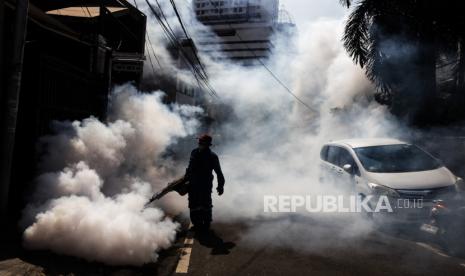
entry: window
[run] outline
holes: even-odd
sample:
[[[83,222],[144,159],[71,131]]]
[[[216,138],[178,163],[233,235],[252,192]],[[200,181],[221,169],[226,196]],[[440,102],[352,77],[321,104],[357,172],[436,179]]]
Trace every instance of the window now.
[[[329,146],[326,155],[327,159],[326,161],[337,166],[341,168],[346,164],[347,164],[351,165],[353,169],[353,173],[357,175],[360,175],[360,173],[357,165],[351,154],[345,149],[341,147],[335,146]],[[323,149],[321,154],[324,154],[324,147]]]
[[[335,165],[338,165],[338,161],[339,147],[333,146],[329,146],[327,154],[327,160],[330,164],[331,163]]]
[[[339,155],[338,163],[339,167],[343,167],[345,164],[349,164],[349,165],[353,166],[355,162],[354,161],[354,160],[348,151],[342,148],[340,148]]]
[[[392,173],[411,172],[433,170],[443,166],[440,162],[416,146],[407,144],[399,144],[395,145],[388,145],[364,147],[354,149],[356,154],[358,157],[364,168],[370,172],[383,173]]]
[[[327,161],[328,147],[329,146],[324,146],[321,151],[320,154],[320,156],[321,160],[326,161]]]
[[[340,148],[339,153],[339,157],[338,164],[341,169],[344,165],[348,164],[352,166],[352,172],[357,175],[361,175],[360,174],[357,164],[356,164],[354,159],[350,153],[345,149],[344,148]]]

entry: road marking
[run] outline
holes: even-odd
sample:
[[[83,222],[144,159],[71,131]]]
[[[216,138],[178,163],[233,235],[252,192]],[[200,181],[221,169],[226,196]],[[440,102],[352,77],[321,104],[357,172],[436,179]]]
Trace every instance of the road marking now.
[[[440,256],[449,258],[451,257],[443,253],[439,250],[427,244],[420,242],[416,242],[416,244],[426,249],[427,249]]]
[[[184,241],[184,247],[180,249],[181,253],[176,269],[176,273],[184,274],[188,273],[189,264],[190,262],[190,258],[192,251],[192,247],[194,243],[194,239],[188,234]],[[193,227],[190,223],[189,228]]]
[[[182,248],[181,251],[181,255],[176,269],[176,273],[180,273],[184,274],[188,272],[189,265],[192,248]]]

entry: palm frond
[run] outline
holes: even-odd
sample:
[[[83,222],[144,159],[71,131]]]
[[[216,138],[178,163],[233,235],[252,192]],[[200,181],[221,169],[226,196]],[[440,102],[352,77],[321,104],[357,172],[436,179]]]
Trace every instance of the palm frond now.
[[[363,69],[367,61],[368,57],[368,48],[370,43],[368,31],[370,22],[370,13],[369,13],[372,9],[371,1],[361,1],[350,14],[345,27],[343,38],[343,43],[345,48],[356,63],[360,65]]]
[[[379,39],[374,39],[368,50],[367,62],[365,68],[365,72],[369,80],[375,84],[376,90],[375,94],[375,98],[379,103],[384,104],[389,104],[392,99],[392,94],[395,83],[389,78],[389,74],[386,74],[385,70],[390,70],[390,68],[386,68],[385,59],[386,58],[380,50]]]
[[[350,0],[339,0],[341,4],[342,5],[347,8],[349,8],[351,6],[351,2],[353,1]]]

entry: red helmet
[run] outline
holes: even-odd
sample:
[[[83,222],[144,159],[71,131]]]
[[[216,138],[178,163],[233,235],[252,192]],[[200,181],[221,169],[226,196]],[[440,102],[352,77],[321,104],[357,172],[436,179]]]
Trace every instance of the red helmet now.
[[[207,134],[204,134],[199,137],[198,136],[198,140],[199,144],[211,146],[212,144],[212,138],[211,136]]]

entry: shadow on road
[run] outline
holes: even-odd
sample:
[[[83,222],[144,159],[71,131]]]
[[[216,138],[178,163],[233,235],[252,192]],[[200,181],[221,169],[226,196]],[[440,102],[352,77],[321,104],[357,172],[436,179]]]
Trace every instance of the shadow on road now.
[[[375,229],[378,231],[386,235],[396,238],[410,241],[410,242],[426,244],[432,248],[437,249],[434,251],[441,253],[460,259],[465,259],[464,252],[465,252],[463,248],[456,252],[450,249],[446,243],[438,236],[428,234],[420,230],[420,224],[416,225],[391,225],[391,227],[379,227]]]
[[[230,250],[234,248],[236,244],[232,242],[224,242],[222,238],[216,233],[213,231],[209,231],[209,232],[201,234],[196,235],[196,238],[200,244],[208,248],[211,248],[211,255],[226,255],[230,254]]]

